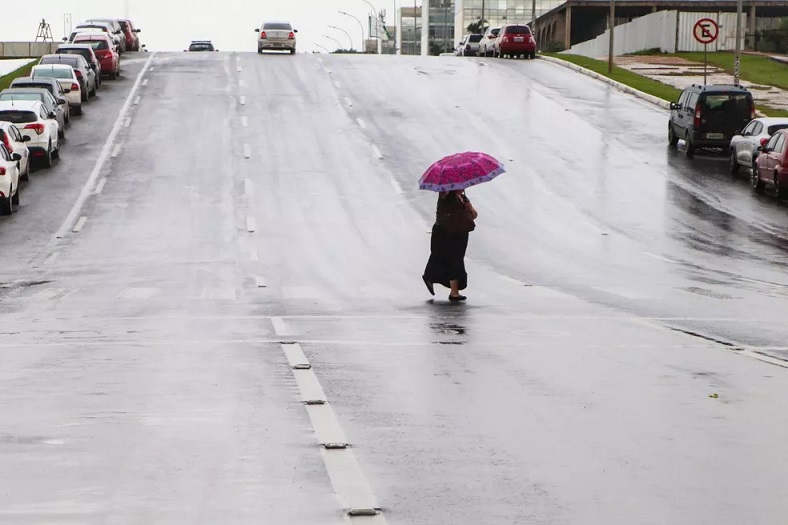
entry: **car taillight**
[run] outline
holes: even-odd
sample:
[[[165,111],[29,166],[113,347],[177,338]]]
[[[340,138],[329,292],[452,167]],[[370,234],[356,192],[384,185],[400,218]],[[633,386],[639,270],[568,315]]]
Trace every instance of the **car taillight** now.
[[[266,32],[262,31],[260,33],[260,39],[264,39],[267,38]]]
[[[80,88],[79,84],[75,83],[72,83],[71,88],[72,91],[78,91]]]
[[[45,128],[44,124],[40,123],[30,123],[32,124],[27,124],[24,129],[28,129],[33,130],[39,135],[43,134],[45,130]]]
[[[81,79],[82,77],[82,72],[78,70],[76,71],[75,72],[75,73],[78,79]]]
[[[7,133],[4,133],[2,138],[3,142],[10,153],[13,153],[13,147],[11,146],[9,137]]]
[[[6,171],[5,167],[0,167],[0,176],[2,176],[6,175]]]
[[[503,36],[502,38],[502,42],[508,43],[510,41],[510,37],[508,36]]]
[[[695,128],[699,128],[701,124],[701,106],[697,105],[695,109],[694,119],[694,123],[693,123]]]
[[[294,32],[290,32],[288,36],[288,39],[294,39],[295,37],[295,36]]]

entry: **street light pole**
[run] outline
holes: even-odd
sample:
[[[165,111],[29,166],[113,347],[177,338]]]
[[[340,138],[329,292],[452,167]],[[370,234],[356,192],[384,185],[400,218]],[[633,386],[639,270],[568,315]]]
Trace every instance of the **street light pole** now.
[[[320,48],[324,50],[328,53],[330,54],[332,52],[325,47],[319,44],[315,44],[315,46]]]
[[[350,45],[350,50],[353,50],[353,45],[352,38],[349,33],[345,30],[336,26],[330,25],[327,27],[334,29],[339,30],[345,33],[349,39]]]
[[[615,0],[610,0],[610,24],[609,47],[608,73],[612,74],[614,63],[614,41],[615,19]]]
[[[330,36],[323,34],[322,36],[325,38],[332,40],[337,43],[338,49],[342,49],[342,46],[340,42],[336,39]]]
[[[382,55],[382,39],[380,38],[378,29],[380,20],[379,17],[378,12],[372,3],[367,0],[361,0],[369,5],[372,9],[375,16],[375,37],[377,40],[377,53]]]
[[[350,17],[356,20],[359,25],[361,30],[362,52],[362,53],[366,53],[366,43],[364,38],[364,34],[363,25],[359,19],[355,16],[343,11],[339,11],[339,13]]]
[[[734,76],[734,85],[739,86],[740,84],[740,66],[741,50],[742,30],[742,26],[741,22],[743,9],[743,0],[737,0],[736,34],[735,51]]]

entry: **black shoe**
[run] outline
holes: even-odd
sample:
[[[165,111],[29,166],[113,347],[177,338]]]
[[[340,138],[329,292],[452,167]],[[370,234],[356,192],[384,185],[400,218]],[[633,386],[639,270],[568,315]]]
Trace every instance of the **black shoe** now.
[[[430,294],[434,296],[435,294],[434,290],[433,283],[428,280],[427,279],[427,278],[423,276],[422,278]]]
[[[467,297],[463,295],[459,295],[455,296],[450,295],[449,298],[450,301],[455,302],[464,301],[468,298]]]

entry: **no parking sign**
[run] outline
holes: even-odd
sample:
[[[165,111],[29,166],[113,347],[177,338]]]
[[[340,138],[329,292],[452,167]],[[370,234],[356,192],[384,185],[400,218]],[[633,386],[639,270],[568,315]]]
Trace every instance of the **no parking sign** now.
[[[693,36],[701,44],[707,45],[713,42],[718,38],[719,32],[719,25],[713,19],[703,18],[696,22],[693,28]]]

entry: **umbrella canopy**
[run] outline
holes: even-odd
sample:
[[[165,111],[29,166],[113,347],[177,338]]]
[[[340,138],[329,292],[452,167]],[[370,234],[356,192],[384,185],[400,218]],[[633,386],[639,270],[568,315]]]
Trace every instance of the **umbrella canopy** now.
[[[505,171],[502,163],[491,156],[480,152],[464,152],[445,157],[436,162],[428,168],[419,181],[419,189],[440,192],[460,190],[491,180]]]

